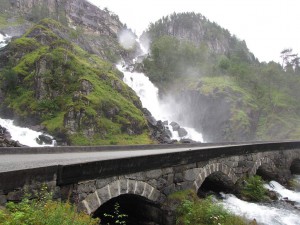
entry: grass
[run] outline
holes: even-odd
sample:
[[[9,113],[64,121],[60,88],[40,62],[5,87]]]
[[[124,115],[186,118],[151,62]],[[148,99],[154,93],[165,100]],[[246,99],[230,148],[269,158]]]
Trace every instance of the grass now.
[[[65,203],[48,199],[42,199],[29,200],[28,198],[24,198],[20,203],[16,203],[10,202],[6,204],[6,208],[0,210],[0,225],[17,225],[21,224],[32,225],[89,225],[95,225],[99,224],[99,219],[94,219],[87,215],[83,213],[78,213],[76,207],[69,203]]]
[[[179,207],[177,208],[176,219],[176,225],[220,225],[218,224],[226,225],[245,225],[249,223],[239,216],[233,215],[229,212],[221,205],[216,201],[209,197],[205,199],[199,199],[194,191],[190,190],[186,190],[171,194],[168,198],[169,199],[180,201]]]
[[[155,144],[153,140],[150,139],[148,132],[145,131],[145,132],[139,135],[135,135],[121,134],[108,134],[105,136],[101,136],[101,134],[98,134],[93,137],[89,138],[86,138],[83,134],[79,133],[70,136],[71,141],[74,145],[81,146],[102,145],[129,145],[150,144]]]

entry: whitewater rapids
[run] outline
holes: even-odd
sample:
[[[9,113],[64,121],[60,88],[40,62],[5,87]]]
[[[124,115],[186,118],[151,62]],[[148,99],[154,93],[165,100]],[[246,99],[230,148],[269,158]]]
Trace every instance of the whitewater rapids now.
[[[276,203],[268,204],[252,203],[244,201],[239,199],[235,196],[231,194],[222,194],[224,198],[221,204],[232,213],[246,218],[247,219],[251,220],[255,219],[259,225],[300,225],[300,208],[297,209],[297,204],[299,207],[300,201],[300,192],[289,190],[284,187],[275,181],[271,181],[269,184],[265,185],[266,188],[275,192],[276,192],[280,199],[287,199],[295,202],[295,208],[291,206],[287,208],[284,208],[284,204],[280,204],[280,200]],[[294,177],[296,183],[297,181],[299,185],[300,184],[300,175]]]

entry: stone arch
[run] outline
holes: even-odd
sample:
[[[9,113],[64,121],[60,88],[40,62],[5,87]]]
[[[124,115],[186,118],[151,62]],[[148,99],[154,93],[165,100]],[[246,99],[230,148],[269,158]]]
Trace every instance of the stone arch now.
[[[300,151],[296,152],[292,152],[290,153],[288,158],[287,161],[287,168],[290,169],[292,165],[296,160],[300,160]]]
[[[229,177],[232,181],[234,184],[238,180],[237,176],[235,174],[234,170],[230,167],[224,164],[220,163],[211,163],[213,164],[209,164],[203,167],[200,172],[196,178],[194,182],[194,188],[198,191],[205,179],[210,175],[216,172],[221,172]]]
[[[271,159],[267,157],[262,157],[264,158],[257,159],[251,169],[249,170],[248,175],[251,176],[255,175],[257,172],[257,171],[261,165],[265,164],[270,165],[273,169],[277,168],[275,164]]]
[[[290,164],[288,165],[290,165],[289,168],[292,174],[300,174],[300,157],[295,157],[297,158],[294,158]]]
[[[94,213],[101,205],[110,200],[121,195],[126,194],[132,194],[144,197],[154,202],[162,203],[163,199],[163,195],[156,189],[152,186],[142,181],[139,181],[127,179],[119,179],[112,182],[90,194],[83,200],[79,202],[78,209],[79,211],[83,211],[90,215]]]

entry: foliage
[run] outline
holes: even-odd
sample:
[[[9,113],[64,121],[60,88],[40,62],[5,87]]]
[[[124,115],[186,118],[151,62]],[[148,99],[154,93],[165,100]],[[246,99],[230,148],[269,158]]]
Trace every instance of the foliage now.
[[[244,180],[245,184],[242,188],[241,192],[242,196],[243,196],[252,201],[259,202],[263,201],[266,199],[267,195],[267,190],[263,187],[264,183],[261,177],[256,175],[254,176],[252,176]]]
[[[10,202],[6,204],[6,208],[0,211],[0,225],[17,225],[21,224],[32,225],[67,225],[71,224],[78,225],[94,225],[99,224],[99,219],[94,219],[87,215],[83,213],[78,213],[76,207],[67,202],[67,203],[56,201],[51,200],[51,194],[44,192],[44,194],[39,195],[39,198],[31,200],[26,196],[20,203],[16,203]]]
[[[247,223],[241,217],[235,216],[231,214],[219,204],[210,197],[206,199],[193,201],[189,200],[184,200],[180,206],[178,207],[176,224],[181,225],[219,225],[219,224],[226,225],[233,225],[231,224],[240,225],[246,225]]]

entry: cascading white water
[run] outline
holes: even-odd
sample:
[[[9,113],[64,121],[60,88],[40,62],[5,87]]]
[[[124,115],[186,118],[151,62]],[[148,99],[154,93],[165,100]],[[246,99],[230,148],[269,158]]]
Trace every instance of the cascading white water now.
[[[231,194],[223,194],[224,199],[221,204],[227,209],[234,214],[242,216],[250,220],[256,219],[258,224],[271,225],[300,225],[300,210],[296,208],[290,207],[288,209],[284,209],[282,205],[279,204],[279,202],[270,204],[264,204],[250,203],[239,199],[235,196]],[[299,206],[300,202],[300,192],[294,191],[289,190],[284,187],[275,181],[272,181],[268,184],[264,186],[269,189],[276,192],[281,199],[288,199],[295,202],[295,207]],[[295,182],[300,183],[300,176],[294,176]]]
[[[159,98],[158,92],[158,88],[153,84],[145,74],[136,72],[132,72],[128,71],[125,67],[120,64],[116,66],[119,70],[123,72],[124,76],[123,80],[127,85],[133,89],[140,98],[143,105],[143,107],[147,108],[155,119],[169,122],[173,121],[173,113],[166,109],[171,108],[165,103],[161,102]],[[189,133],[183,138],[189,138],[195,141],[203,142],[202,134],[198,132],[193,128],[181,126]],[[178,132],[173,131],[170,125],[168,127],[172,134],[172,139],[179,140]]]
[[[159,91],[157,87],[151,82],[147,76],[143,73],[132,72],[127,70],[125,65],[119,64],[118,63],[117,68],[123,72],[124,76],[123,80],[127,85],[133,89],[140,98],[143,105],[143,107],[147,108],[151,113],[153,117],[157,120],[172,122],[175,118],[174,113],[169,109],[173,108],[166,102],[162,102],[159,97]],[[191,139],[195,141],[203,142],[203,138],[201,133],[197,132],[194,128],[189,127],[185,127],[184,124],[180,124],[182,128],[184,128],[188,133],[187,135],[181,138],[187,138]],[[172,134],[172,139],[180,140],[180,138],[177,131],[173,131],[172,127],[169,124],[168,127]],[[139,39],[135,40],[139,43],[142,51],[143,52],[141,56],[148,54],[148,50],[140,43]],[[138,57],[132,61],[135,62],[138,60]]]
[[[268,184],[264,186],[269,190],[273,191],[277,193],[280,199],[287,199],[290,201],[296,202],[295,203],[295,205],[299,207],[300,210],[300,194],[299,192],[287,189],[276,181],[272,181]],[[299,176],[294,176],[294,182],[299,184],[300,186],[300,176],[298,175]]]
[[[5,128],[9,131],[11,135],[11,139],[17,141],[22,144],[31,147],[37,147],[44,146],[42,147],[50,146],[54,146],[55,144],[55,140],[51,145],[41,144],[43,145],[38,144],[36,140],[39,136],[43,134],[43,135],[53,138],[49,135],[44,134],[43,133],[34,131],[28,128],[27,128],[16,126],[13,124],[13,120],[5,119],[1,119],[0,117],[0,125]]]
[[[222,204],[224,205],[224,207],[234,214],[245,217],[247,219],[251,220],[255,219],[258,224],[271,225],[300,225],[300,214],[298,210],[290,210],[279,208],[271,207],[273,206],[264,205],[243,201],[231,194],[226,194]]]
[[[7,45],[8,40],[9,41],[11,37],[7,35],[5,35],[5,36],[0,33],[0,48],[1,48]]]

